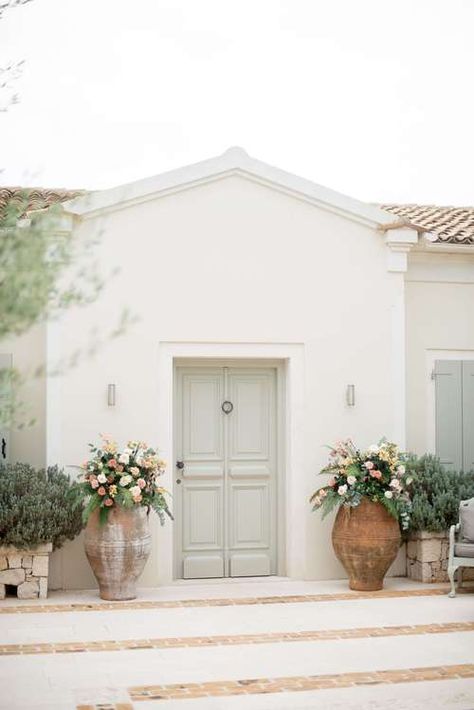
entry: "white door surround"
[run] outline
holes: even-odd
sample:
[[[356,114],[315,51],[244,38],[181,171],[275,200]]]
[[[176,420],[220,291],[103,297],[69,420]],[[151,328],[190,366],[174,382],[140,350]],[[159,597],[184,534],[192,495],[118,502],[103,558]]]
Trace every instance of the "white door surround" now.
[[[304,428],[303,414],[304,400],[304,346],[299,343],[232,343],[160,342],[159,347],[158,382],[157,437],[160,443],[160,451],[169,463],[164,485],[172,492],[176,473],[174,456],[175,450],[176,412],[174,398],[174,383],[176,366],[199,366],[204,364],[244,366],[275,367],[277,374],[277,391],[279,416],[278,427],[279,492],[277,509],[278,527],[277,559],[276,574],[297,578],[305,578],[306,527],[304,522],[307,511],[307,502],[305,496],[303,448],[302,435]],[[157,553],[160,582],[166,583],[183,576],[178,568],[176,550],[177,538],[173,523],[160,530]],[[296,526],[291,523],[295,520],[300,520],[301,524]]]

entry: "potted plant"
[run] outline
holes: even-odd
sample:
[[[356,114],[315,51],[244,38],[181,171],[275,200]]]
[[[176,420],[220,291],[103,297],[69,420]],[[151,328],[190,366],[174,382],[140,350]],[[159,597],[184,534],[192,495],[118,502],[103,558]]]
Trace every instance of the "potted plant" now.
[[[396,557],[401,541],[400,528],[405,531],[409,525],[410,500],[407,488],[411,481],[407,475],[403,458],[396,445],[384,440],[365,451],[358,450],[350,439],[337,443],[331,450],[328,464],[320,473],[332,475],[328,484],[315,491],[310,500],[313,505],[313,510],[322,509],[323,517],[336,507],[339,507],[332,533],[334,551],[349,575],[349,585],[351,589],[369,591],[382,589],[385,573]]]
[[[140,441],[129,441],[126,447],[119,451],[115,442],[109,436],[102,436],[101,446],[89,445],[92,457],[83,464],[84,471],[83,480],[76,486],[76,498],[85,504],[83,518],[87,525],[85,535],[85,551],[99,585],[101,598],[109,600],[128,600],[136,597],[136,582],[144,567],[149,555],[151,546],[148,518],[151,509],[156,511],[162,525],[166,516],[172,519],[166,498],[167,492],[159,484],[159,478],[164,472],[166,463],[159,458],[155,449]]]
[[[68,539],[73,539],[81,531],[83,524],[80,512],[75,507],[70,498],[72,487],[69,477],[56,467],[38,470],[30,465],[22,463],[0,464],[0,598],[4,597],[8,588],[16,593],[19,599],[47,598],[49,566],[49,556],[52,550],[60,547]]]
[[[449,535],[449,528],[458,522],[459,507],[460,501],[474,497],[474,472],[451,471],[444,468],[437,457],[428,454],[421,457],[411,456],[406,463],[407,469],[414,478],[411,488],[412,508],[409,533],[407,543],[407,576],[415,580],[430,583],[448,581],[447,569],[448,565]],[[466,569],[464,573],[464,579],[472,579],[473,571]]]

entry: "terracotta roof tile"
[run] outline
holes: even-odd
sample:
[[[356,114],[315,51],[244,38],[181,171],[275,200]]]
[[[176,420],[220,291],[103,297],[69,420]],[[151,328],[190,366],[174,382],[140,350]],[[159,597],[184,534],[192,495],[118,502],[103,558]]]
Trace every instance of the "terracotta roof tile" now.
[[[51,205],[71,199],[85,192],[80,190],[56,189],[33,188],[13,187],[4,187],[0,186],[0,215],[5,209],[8,204],[14,204],[25,207],[24,213],[34,210],[43,209]]]
[[[383,204],[378,207],[405,219],[436,237],[436,242],[441,243],[464,244],[474,244],[474,207],[442,207],[433,205],[401,204]]]
[[[443,207],[432,205],[402,204],[380,204],[380,208],[406,220],[417,227],[433,235],[438,243],[467,244],[474,244],[474,207]],[[84,193],[84,190],[33,188],[11,187],[0,187],[0,213],[4,210],[6,205],[12,201],[18,204],[26,203],[25,212],[41,209],[57,203],[66,201]]]

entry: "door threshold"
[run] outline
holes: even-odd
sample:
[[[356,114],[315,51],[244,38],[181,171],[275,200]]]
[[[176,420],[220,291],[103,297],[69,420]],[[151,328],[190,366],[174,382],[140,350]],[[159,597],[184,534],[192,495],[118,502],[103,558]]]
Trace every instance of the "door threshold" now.
[[[243,583],[287,582],[292,580],[287,576],[268,575],[266,576],[236,577],[218,578],[205,578],[183,579],[177,579],[173,580],[172,585],[180,586],[199,585],[229,585]]]

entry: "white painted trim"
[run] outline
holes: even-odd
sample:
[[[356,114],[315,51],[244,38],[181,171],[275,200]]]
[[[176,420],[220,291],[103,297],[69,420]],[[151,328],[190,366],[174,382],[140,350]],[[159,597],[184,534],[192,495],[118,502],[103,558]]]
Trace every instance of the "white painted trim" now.
[[[474,350],[460,350],[426,349],[426,392],[427,410],[426,414],[427,418],[427,451],[434,454],[436,450],[436,417],[435,394],[435,380],[432,376],[436,360],[474,360]]]
[[[174,421],[174,378],[175,364],[179,359],[203,361],[207,359],[228,361],[236,359],[241,367],[243,361],[252,361],[268,365],[272,361],[279,361],[280,366],[285,366],[285,428],[284,459],[285,489],[279,496],[285,504],[285,519],[284,530],[284,540],[278,543],[285,548],[285,564],[280,566],[284,568],[288,577],[305,578],[305,557],[301,551],[306,549],[306,530],[304,525],[293,525],[294,520],[304,521],[306,510],[306,501],[301,492],[305,490],[304,484],[303,447],[304,413],[304,346],[299,343],[257,343],[160,342],[158,356],[158,376],[160,397],[157,409],[157,423],[163,458],[171,462],[175,450],[173,437]],[[159,568],[162,583],[171,583],[174,577],[174,537],[172,525],[168,525],[161,531],[159,552]],[[169,466],[164,484],[171,491],[174,467]]]
[[[403,451],[406,445],[406,325],[405,292],[405,282],[403,273],[394,273],[392,285],[393,293],[391,305],[391,366],[394,421],[394,432],[393,437]]]
[[[447,242],[436,242],[428,241],[424,243],[420,240],[416,250],[422,253],[437,253],[444,254],[448,253],[457,254],[467,254],[474,255],[474,244],[467,244]]]
[[[385,241],[388,247],[387,271],[392,272],[398,272],[403,273],[407,271],[408,263],[407,258],[410,251],[418,241],[418,234],[414,229],[404,228],[399,228],[386,231]]]
[[[161,196],[216,180],[226,176],[238,175],[282,191],[326,209],[371,226],[385,226],[394,224],[394,216],[378,207],[362,202],[250,157],[242,148],[233,147],[219,156],[135,182],[106,190],[92,192],[63,203],[62,208],[64,212],[84,216],[89,216],[138,204]]]

